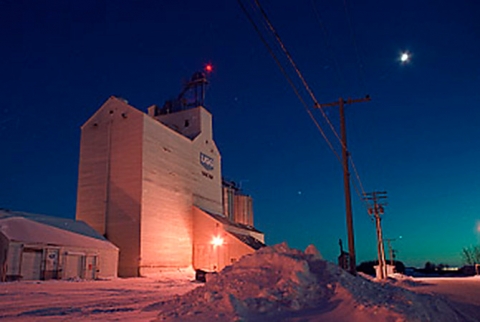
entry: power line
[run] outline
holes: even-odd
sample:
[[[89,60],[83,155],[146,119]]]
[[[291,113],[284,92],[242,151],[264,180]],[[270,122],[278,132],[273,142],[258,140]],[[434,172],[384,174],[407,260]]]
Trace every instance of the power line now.
[[[360,186],[360,188],[363,196],[365,193],[365,189],[364,188],[361,180],[354,162],[352,157],[350,156],[349,160],[351,164],[355,174],[355,176]],[[361,200],[362,198],[362,196],[360,195],[359,196]]]
[[[361,194],[359,186],[357,185],[355,181],[352,181],[352,184],[357,195],[361,201],[362,201],[365,208],[368,212],[368,208],[370,207],[370,205],[367,201],[363,199],[363,195]]]
[[[334,68],[336,72],[338,81],[341,84],[345,83],[343,75],[339,66],[338,62],[333,53],[333,50],[330,43],[330,37],[328,33],[327,29],[325,25],[322,21],[321,17],[314,0],[311,0],[311,3],[316,20],[320,28],[324,35],[325,39],[325,46],[327,50],[328,53],[330,53],[329,57],[332,62],[333,62]]]
[[[357,63],[359,72],[359,78],[364,91],[365,91],[366,87],[365,82],[363,67],[363,61],[362,61],[360,53],[358,44],[356,39],[356,35],[354,31],[353,24],[350,16],[349,9],[347,4],[347,0],[343,1],[345,13],[348,25],[350,30],[352,41],[356,55],[357,59]]]
[[[276,30],[273,26],[266,13],[263,9],[258,0],[254,0],[256,4],[267,24],[270,30],[275,37],[285,55],[286,55],[290,63],[294,69],[297,75],[313,101],[315,107],[321,107],[313,92],[300,71],[284,44]],[[320,108],[321,113],[324,118],[332,131],[335,135],[340,144],[343,144],[341,139],[325,112]]]
[[[330,58],[333,62],[337,77],[339,81],[343,81],[343,76],[340,69],[337,61],[334,55],[332,55],[333,51],[330,45],[329,36],[326,28],[322,21],[321,17],[314,0],[311,0],[311,3],[316,20],[325,37],[325,46],[330,55],[329,54]],[[360,200],[365,201],[362,196],[366,193],[365,192],[363,185],[352,157],[349,158],[349,159],[353,169],[355,177],[358,182],[361,194],[359,192],[355,184],[354,187]],[[351,21],[347,5],[345,0],[344,1],[344,6],[353,41],[354,47],[356,48],[357,58],[357,62],[361,61],[358,48],[353,30],[353,25]],[[368,203],[365,203],[367,207],[368,207]]]
[[[241,1],[242,0],[237,0],[242,10],[247,17],[247,18],[252,25],[259,36],[261,40],[266,47],[269,53],[272,57],[289,84],[292,88],[297,97],[305,108],[307,113],[314,123],[329,147],[335,155],[337,159],[341,162],[340,156],[339,155],[326,135],[323,129],[320,125],[316,120],[311,112],[307,103],[305,102],[298,89],[293,82],[291,78],[287,73],[285,69],[267,41],[263,35],[255,22]]]
[[[325,25],[323,24],[318,10],[314,0],[310,0],[315,14],[316,21],[317,21],[323,33],[324,33],[327,50],[331,53],[333,52],[330,45],[329,38]],[[345,11],[350,28],[353,41],[355,49],[356,47],[357,58],[357,62],[361,60],[359,53],[358,47],[356,44],[356,40],[355,35],[353,31],[353,25],[351,21],[349,12],[346,0],[343,1],[344,5]],[[361,196],[357,191],[359,198],[364,201],[362,196],[366,193],[359,175],[353,158],[350,158],[350,162],[352,166],[355,176],[359,184],[361,192]],[[341,80],[343,80],[343,76],[334,55],[331,55],[331,58],[334,64],[334,67],[337,73],[337,77]],[[360,62],[361,66],[363,66]]]
[[[346,149],[346,146],[335,129],[330,120],[324,111],[321,104],[317,100],[314,94],[283,42],[258,0],[255,0],[255,4],[263,17],[262,21],[267,29],[268,28],[275,38],[278,45],[285,55],[314,103],[314,107],[318,108],[321,112],[323,117],[341,145],[342,149]],[[240,6],[262,41],[280,69],[282,73],[294,91],[296,95],[304,106],[308,114],[334,154],[339,162],[341,162],[341,158],[326,135],[322,128],[315,118],[307,104],[301,95],[298,89],[278,58],[249,13],[241,1],[237,0]],[[349,158],[362,193],[363,195],[365,191],[356,167],[351,156]],[[359,192],[357,190],[360,200],[363,200]]]
[[[343,108],[343,104],[349,104],[363,102],[370,101],[370,97],[368,95],[364,98],[356,99],[350,99],[344,100],[341,98],[337,101],[331,103],[323,104],[324,107],[335,106],[340,106],[340,115],[341,121],[342,133],[345,128],[345,121]],[[365,191],[361,180],[357,170],[356,166],[350,153],[348,152],[347,147],[346,137],[342,134],[342,150],[347,154],[347,158],[352,166],[361,191],[360,195],[357,190],[357,194],[362,201],[363,199],[362,195],[365,195]],[[347,173],[348,171],[348,164],[347,166]],[[345,167],[345,165],[342,166]]]
[[[326,136],[323,130],[313,115],[308,107],[306,107],[306,110],[308,114],[318,129],[321,133],[324,138],[332,151],[335,155],[338,161],[341,163],[341,159],[340,156],[334,148],[333,146]]]

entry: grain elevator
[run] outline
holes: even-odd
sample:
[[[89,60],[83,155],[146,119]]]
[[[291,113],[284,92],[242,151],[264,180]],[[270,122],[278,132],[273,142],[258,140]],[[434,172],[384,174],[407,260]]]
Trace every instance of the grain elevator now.
[[[196,72],[176,99],[166,102],[162,107],[152,106],[145,113],[128,104],[125,100],[112,96],[81,126],[81,137],[76,219],[85,221],[119,248],[119,277],[147,276],[163,270],[190,267],[206,270],[219,270],[244,255],[250,253],[264,245],[264,235],[253,226],[252,198],[242,193],[235,184],[222,179],[221,156],[213,138],[212,127],[212,115],[203,105],[206,82],[203,72]]]

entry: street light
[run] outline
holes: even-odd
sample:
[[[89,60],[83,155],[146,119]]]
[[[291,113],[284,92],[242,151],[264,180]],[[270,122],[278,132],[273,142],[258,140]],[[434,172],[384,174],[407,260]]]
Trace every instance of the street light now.
[[[217,260],[217,264],[212,268],[216,271],[218,271],[220,266],[220,245],[221,247],[224,243],[224,239],[222,237],[218,236],[214,236],[212,239],[211,243],[212,245],[212,252],[215,252],[216,254]]]
[[[215,246],[219,246],[223,245],[224,241],[220,236],[214,236],[211,242],[212,245]]]

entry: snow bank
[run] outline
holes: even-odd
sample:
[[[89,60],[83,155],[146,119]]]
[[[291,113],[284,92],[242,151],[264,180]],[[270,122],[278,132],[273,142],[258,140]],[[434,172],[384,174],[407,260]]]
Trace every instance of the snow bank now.
[[[452,304],[442,298],[426,294],[419,294],[388,283],[377,283],[358,276],[353,276],[331,263],[322,260],[319,252],[311,245],[305,253],[291,248],[284,243],[264,248],[255,253],[244,257],[218,274],[211,277],[204,286],[199,287],[184,295],[149,306],[146,310],[159,310],[158,321],[286,321],[458,321],[476,321],[476,317],[468,316],[456,310]]]

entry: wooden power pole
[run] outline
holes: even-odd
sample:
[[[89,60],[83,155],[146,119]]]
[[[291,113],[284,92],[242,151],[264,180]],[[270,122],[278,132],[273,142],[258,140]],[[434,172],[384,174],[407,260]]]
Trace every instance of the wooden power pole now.
[[[395,251],[392,247],[391,243],[392,241],[396,241],[396,239],[394,239],[388,238],[384,240],[387,242],[387,243],[389,255],[390,261],[390,265],[394,266],[395,255]]]
[[[370,101],[370,97],[368,95],[363,98],[345,100],[341,98],[337,101],[329,103],[316,105],[315,108],[331,107],[338,106],[340,114],[341,137],[342,145],[342,158],[343,174],[344,188],[346,212],[346,217],[348,236],[349,269],[352,274],[356,275],[356,260],[354,240],[353,220],[351,200],[350,184],[349,161],[348,163],[349,154],[347,148],[346,125],[344,108],[345,104],[350,104]]]

